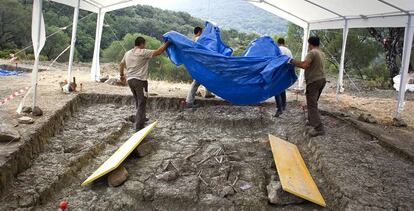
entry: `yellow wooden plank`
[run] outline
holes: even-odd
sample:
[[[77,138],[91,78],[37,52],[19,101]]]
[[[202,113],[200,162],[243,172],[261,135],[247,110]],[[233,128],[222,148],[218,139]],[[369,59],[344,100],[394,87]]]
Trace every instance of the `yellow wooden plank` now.
[[[90,176],[81,184],[81,186],[85,186],[114,170],[128,157],[131,153],[141,142],[152,130],[156,125],[157,122],[154,122],[136,133],[126,141],[123,145],[119,147],[111,157],[107,160]]]
[[[270,134],[269,135],[269,140],[276,165],[277,170],[283,190],[300,197],[324,207],[326,206],[325,200],[323,198],[310,174],[302,157],[296,145],[283,140]]]

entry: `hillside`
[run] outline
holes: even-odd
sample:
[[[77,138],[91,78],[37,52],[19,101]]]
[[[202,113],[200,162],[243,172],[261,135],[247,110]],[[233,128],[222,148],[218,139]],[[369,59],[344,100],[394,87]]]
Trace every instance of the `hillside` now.
[[[123,39],[127,34],[134,33],[139,33],[162,40],[162,35],[167,32],[173,30],[191,36],[195,26],[202,26],[204,21],[200,18],[196,18],[185,12],[177,12],[169,10],[165,10],[149,6],[138,5],[136,6],[110,12],[106,14],[101,46],[102,50],[108,48],[112,43]],[[11,52],[17,52],[31,43],[30,31],[31,27],[31,2],[22,0],[1,0],[0,17],[5,17],[0,19],[0,57],[7,58]],[[67,6],[53,2],[45,1],[43,7],[47,33],[49,35],[53,34],[53,36],[49,37],[42,52],[43,59],[54,60],[70,43],[71,27],[66,27],[72,24],[73,9]],[[75,59],[79,61],[87,62],[91,61],[94,46],[96,19],[96,15],[82,10],[80,13],[78,27]],[[242,33],[234,30],[223,30],[223,39],[233,47],[239,53],[243,51],[245,46],[258,35]],[[33,57],[30,47],[27,51],[23,51],[19,56],[26,59]],[[68,60],[67,51],[58,61],[62,62]],[[117,45],[125,45],[121,42],[117,42]]]
[[[171,3],[154,3],[155,6],[165,9],[188,12],[193,16],[206,20],[214,21],[224,28],[230,28],[245,32],[254,32],[260,34],[265,34],[269,35],[282,33],[287,31],[287,23],[286,21],[247,2],[242,0],[228,0],[224,1],[220,0],[199,0],[195,1],[191,0],[179,0]]]

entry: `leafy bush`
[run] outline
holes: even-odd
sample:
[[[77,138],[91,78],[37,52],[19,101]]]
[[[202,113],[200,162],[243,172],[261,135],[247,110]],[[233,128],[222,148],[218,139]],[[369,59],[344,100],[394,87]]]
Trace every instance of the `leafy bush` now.
[[[54,26],[51,26],[46,28],[47,32],[47,34],[51,34],[54,33],[54,35],[50,37],[46,40],[45,45],[42,49],[41,54],[47,56],[49,60],[53,60],[56,59],[59,54],[64,50],[65,50],[70,43],[70,37],[65,32],[61,31],[58,27]],[[64,62],[68,61],[69,57],[69,50],[68,50],[57,60],[60,62]],[[76,44],[76,50],[78,50],[80,44]]]
[[[391,84],[389,73],[385,64],[381,63],[382,64],[371,64],[371,65],[367,67],[362,69],[361,72],[363,76],[363,80],[364,79],[368,81],[368,86],[373,88],[377,88],[386,89],[390,88]]]
[[[0,58],[6,59],[10,59],[10,54],[12,54],[18,52],[17,57],[22,60],[22,59],[27,60],[33,60],[35,59],[33,54],[31,53],[26,54],[25,51],[20,52],[19,53],[20,49],[6,49],[1,51],[0,52]],[[48,57],[43,55],[40,55],[39,60],[42,61],[48,61]]]
[[[188,82],[192,80],[192,79],[188,72],[184,66],[179,66],[177,67],[176,65],[172,64],[168,57],[164,56],[161,56],[151,60],[150,64],[149,73],[150,78],[154,80],[162,80],[166,81],[183,82]]]
[[[0,51],[0,58],[6,59],[10,59],[10,55],[11,53],[15,53],[16,51],[12,49],[7,49]]]
[[[35,60],[35,58],[34,54],[27,54],[25,58],[25,59],[30,60]],[[48,61],[48,57],[43,55],[40,55],[39,57],[39,61]]]
[[[156,39],[152,37],[137,33],[133,34],[129,34],[125,35],[123,39],[119,41],[115,41],[110,44],[108,48],[104,49],[102,53],[103,61],[104,62],[120,62],[124,56],[125,52],[133,48],[134,46],[135,39],[139,36],[140,36],[144,37],[146,41],[146,45],[144,46],[148,49],[156,49],[160,47],[161,46],[161,42]]]
[[[325,71],[328,73],[335,75],[337,75],[339,71],[339,67],[336,65],[331,63],[326,60],[325,63]]]

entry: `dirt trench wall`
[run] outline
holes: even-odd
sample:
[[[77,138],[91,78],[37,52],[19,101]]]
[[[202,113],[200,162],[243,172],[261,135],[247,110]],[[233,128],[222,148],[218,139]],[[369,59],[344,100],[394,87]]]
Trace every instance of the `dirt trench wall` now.
[[[22,134],[18,149],[11,153],[6,157],[6,161],[0,166],[0,194],[6,189],[6,187],[12,183],[15,176],[19,173],[30,167],[34,158],[38,156],[39,153],[43,151],[45,145],[50,137],[54,136],[57,131],[63,127],[65,121],[76,111],[80,101],[79,97],[75,97],[75,98],[71,100],[64,106],[54,111],[52,115],[48,118],[44,124],[36,125],[34,126],[34,130],[27,134]]]
[[[34,158],[35,158],[44,150],[44,146],[48,144],[48,140],[64,127],[65,122],[78,110],[80,106],[84,106],[94,104],[98,104],[111,103],[119,105],[129,105],[134,104],[134,100],[132,96],[126,95],[114,95],[92,94],[78,94],[73,99],[68,101],[64,106],[56,110],[42,123],[38,125],[34,125],[34,129],[27,134],[22,134],[22,137],[19,143],[18,149],[7,155],[4,162],[0,164],[0,194],[12,183],[16,175],[30,167]],[[180,109],[181,103],[184,99],[176,98],[150,97],[147,102],[147,109],[151,110],[164,109],[173,110]],[[199,103],[203,105],[220,104],[227,104],[226,102],[214,100],[206,100]]]

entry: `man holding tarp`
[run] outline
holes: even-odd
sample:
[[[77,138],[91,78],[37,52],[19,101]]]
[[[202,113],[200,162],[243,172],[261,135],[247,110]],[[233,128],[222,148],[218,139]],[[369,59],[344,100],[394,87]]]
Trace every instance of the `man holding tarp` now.
[[[260,103],[288,88],[295,82],[297,78],[294,69],[294,65],[287,63],[291,59],[287,56],[277,56],[278,49],[271,37],[261,37],[250,44],[243,56],[232,56],[232,49],[227,46],[221,39],[219,27],[207,22],[202,34],[196,43],[185,36],[177,32],[171,31],[164,35],[164,40],[171,40],[173,44],[167,48],[167,52],[170,59],[175,65],[184,65],[190,74],[194,79],[216,95],[233,104],[240,105],[248,105]]]
[[[309,131],[309,136],[314,137],[325,134],[324,126],[321,121],[321,117],[318,108],[318,101],[324,87],[326,83],[326,79],[324,69],[324,62],[325,58],[324,54],[319,47],[320,41],[318,37],[312,36],[308,40],[310,50],[306,56],[304,61],[298,61],[291,59],[290,63],[291,63],[298,67],[305,69],[306,91],[306,100],[307,104],[309,125],[312,126],[312,130]]]
[[[194,104],[195,98],[196,93],[198,89],[201,84],[199,83],[195,80],[192,81],[191,87],[186,99],[186,103],[188,108],[193,108],[197,106]],[[203,30],[200,26],[194,28],[194,34],[193,41],[197,42],[197,41],[201,35]],[[211,92],[206,89],[206,92],[204,96],[206,98],[211,98],[215,97]]]
[[[168,41],[156,50],[145,49],[145,39],[142,37],[137,37],[135,41],[135,47],[132,49],[126,52],[120,64],[120,73],[121,81],[127,80],[129,86],[132,92],[135,99],[137,112],[136,112],[134,129],[138,131],[145,127],[144,126],[145,121],[146,117],[146,110],[145,110],[148,91],[148,64],[150,59],[157,56],[161,55],[167,48],[171,42]],[[127,70],[127,79],[125,76],[124,71],[125,67]]]
[[[282,114],[286,107],[286,91],[282,91],[281,93],[275,96],[276,106],[277,106],[277,110],[274,116],[277,117],[278,117]],[[285,55],[291,58],[293,57],[293,56],[290,50],[285,46],[285,42],[284,38],[280,38],[277,40],[277,44],[280,50],[282,55]]]

